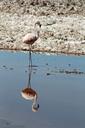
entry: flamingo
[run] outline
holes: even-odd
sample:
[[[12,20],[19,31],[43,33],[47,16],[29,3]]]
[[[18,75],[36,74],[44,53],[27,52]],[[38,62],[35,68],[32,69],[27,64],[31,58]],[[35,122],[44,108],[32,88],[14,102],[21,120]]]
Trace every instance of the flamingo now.
[[[24,36],[23,39],[23,43],[28,44],[31,51],[32,46],[34,43],[39,37],[41,25],[40,21],[37,21],[34,26],[34,32],[33,33],[29,33]]]
[[[32,67],[29,66],[29,77],[27,87],[22,90],[21,93],[22,97],[26,100],[30,100],[33,101],[32,106],[32,111],[34,112],[38,111],[39,107],[39,104],[37,102],[38,95],[36,91],[35,90],[31,88],[31,79]]]
[[[24,43],[28,45],[29,45],[29,60],[31,60],[29,65],[33,66],[32,65],[31,53],[32,47],[32,46],[39,37],[40,33],[41,24],[40,21],[37,21],[34,26],[34,30],[36,30],[32,33],[29,33],[24,36],[22,40],[23,42]]]
[[[34,89],[27,87],[26,88],[22,90],[21,94],[24,99],[33,101],[32,106],[32,111],[34,112],[38,111],[39,107],[39,104],[37,102],[37,97],[38,97],[37,93]]]

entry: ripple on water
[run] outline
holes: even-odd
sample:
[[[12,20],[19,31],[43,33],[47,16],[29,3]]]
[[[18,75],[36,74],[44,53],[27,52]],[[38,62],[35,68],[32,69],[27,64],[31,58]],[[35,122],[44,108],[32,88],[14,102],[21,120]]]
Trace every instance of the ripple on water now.
[[[13,124],[12,123],[12,122],[4,119],[0,119],[0,128],[24,128],[24,126]]]

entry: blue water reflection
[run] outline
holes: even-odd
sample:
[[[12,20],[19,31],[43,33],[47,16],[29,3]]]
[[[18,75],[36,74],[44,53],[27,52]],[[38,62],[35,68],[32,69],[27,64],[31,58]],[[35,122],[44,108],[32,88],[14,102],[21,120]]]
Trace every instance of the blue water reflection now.
[[[8,120],[8,122],[12,122],[17,125],[13,126],[13,128],[22,127],[26,128],[30,127],[31,128],[39,128],[37,127],[44,128],[84,128],[85,126],[85,100],[84,102],[85,94],[85,56],[70,56],[60,55],[48,56],[44,54],[37,54],[33,53],[32,56],[34,66],[32,70],[32,74],[31,85],[33,89],[37,91],[38,95],[38,101],[40,105],[39,111],[35,113],[33,113],[31,108],[32,104],[32,101],[28,101],[23,99],[21,95],[21,92],[23,88],[27,86],[29,70],[28,69],[28,53],[18,52],[13,52],[15,53],[10,52],[2,51],[0,53],[0,120],[2,119]],[[4,125],[2,126],[0,121],[0,127],[4,128]],[[11,124],[9,127],[12,128]]]

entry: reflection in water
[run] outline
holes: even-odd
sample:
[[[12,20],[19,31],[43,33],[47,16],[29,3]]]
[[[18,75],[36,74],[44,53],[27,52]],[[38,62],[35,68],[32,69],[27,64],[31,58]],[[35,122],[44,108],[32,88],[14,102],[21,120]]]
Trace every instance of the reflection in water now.
[[[27,87],[22,90],[21,94],[24,99],[33,101],[32,106],[32,111],[34,112],[38,111],[39,107],[39,104],[37,102],[38,95],[36,91],[35,90],[31,88],[31,82],[32,68],[32,64],[31,51],[29,51],[29,75]]]
[[[42,108],[38,113],[36,112],[37,116],[31,112],[32,102],[35,100],[26,100],[21,96],[18,94],[18,90],[22,91],[23,93],[22,89],[24,90],[25,87],[28,88],[30,84],[28,84],[29,79],[28,74],[30,74],[29,67],[24,66],[27,65],[26,62],[21,60],[26,60],[28,57],[28,53],[27,55],[22,52],[14,52],[14,53],[6,51],[1,51],[0,54],[0,128],[40,128],[72,128],[85,128],[85,77],[81,72],[85,72],[85,56],[67,56],[63,55],[53,56],[48,56],[44,54],[37,54],[33,53],[34,57],[33,58],[33,62],[32,64],[38,64],[39,69],[36,71],[36,68],[32,65],[31,84],[31,90],[34,86],[34,90],[40,90],[40,94],[38,94],[39,98],[38,96],[37,102],[39,102],[39,104],[42,104]],[[23,79],[25,79],[25,84],[23,84]],[[26,68],[27,68],[27,73],[25,73]],[[11,71],[10,68],[14,68]],[[69,76],[68,72],[69,70],[70,74]],[[36,76],[33,74],[36,72]],[[37,81],[35,83],[35,81],[35,77]],[[27,59],[29,65],[29,58],[28,60]],[[77,73],[81,75],[76,75]],[[38,106],[38,111],[39,111],[39,107]],[[77,71],[73,70],[76,69]]]

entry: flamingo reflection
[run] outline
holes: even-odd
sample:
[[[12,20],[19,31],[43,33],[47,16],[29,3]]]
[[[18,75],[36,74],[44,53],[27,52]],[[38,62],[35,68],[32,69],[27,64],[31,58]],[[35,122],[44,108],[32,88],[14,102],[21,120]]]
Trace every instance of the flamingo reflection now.
[[[31,82],[32,68],[32,62],[31,55],[31,51],[29,51],[29,72],[28,76],[29,74],[28,80],[27,87],[22,90],[21,93],[22,97],[27,100],[31,100],[32,102],[32,111],[34,112],[38,111],[39,107],[39,104],[37,102],[38,96],[37,92],[33,89],[31,87]]]

